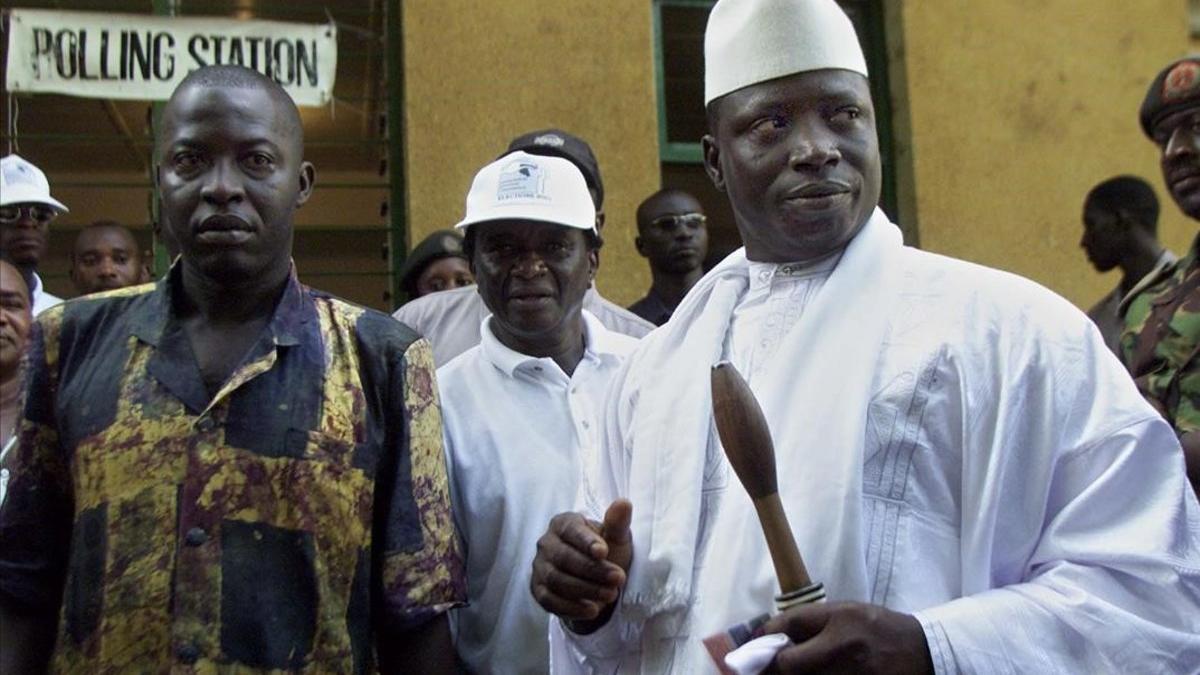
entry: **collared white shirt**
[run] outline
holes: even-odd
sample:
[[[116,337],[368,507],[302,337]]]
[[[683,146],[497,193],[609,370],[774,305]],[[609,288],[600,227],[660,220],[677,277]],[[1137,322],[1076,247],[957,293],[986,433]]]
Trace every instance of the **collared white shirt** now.
[[[478,293],[475,285],[433,293],[416,299],[400,307],[393,313],[393,317],[412,328],[429,340],[433,346],[435,362],[438,367],[448,364],[455,357],[480,343],[482,322],[490,313]],[[652,331],[655,325],[602,297],[593,285],[584,295],[583,307],[602,323],[609,331],[640,338]]]
[[[808,264],[795,263],[781,264],[749,261],[750,275],[747,293],[736,307],[731,323],[730,350],[739,366],[747,375],[769,366],[771,359],[782,341],[795,326],[806,308],[824,285],[840,258],[839,252]]]
[[[457,651],[469,667],[476,673],[516,673],[545,672],[548,667],[548,614],[536,605],[529,591],[530,572],[537,541],[554,515],[573,508],[585,463],[594,463],[599,441],[600,417],[609,382],[637,340],[607,330],[596,317],[584,310],[585,353],[570,377],[552,359],[527,356],[502,345],[490,329],[491,316],[483,320],[481,342],[438,370],[454,514],[467,558],[469,606],[451,613]]]
[[[43,283],[39,275],[33,272],[33,287],[31,290],[32,308],[32,312],[35,317],[45,310],[62,303],[63,299],[49,293],[44,290]]]

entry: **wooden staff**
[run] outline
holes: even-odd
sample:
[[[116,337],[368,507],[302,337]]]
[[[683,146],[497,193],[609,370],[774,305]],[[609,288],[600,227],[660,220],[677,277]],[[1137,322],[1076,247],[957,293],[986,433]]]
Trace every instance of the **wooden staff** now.
[[[724,361],[713,366],[711,373],[712,403],[717,430],[729,462],[754,503],[782,592],[775,600],[780,611],[794,605],[819,601],[824,598],[823,585],[812,581],[800,555],[779,497],[773,444],[764,415],[747,383],[731,363]]]

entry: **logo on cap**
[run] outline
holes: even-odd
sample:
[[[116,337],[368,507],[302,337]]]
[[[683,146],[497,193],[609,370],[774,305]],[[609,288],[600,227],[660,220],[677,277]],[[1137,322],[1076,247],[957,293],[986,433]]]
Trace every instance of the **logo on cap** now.
[[[536,199],[549,200],[549,196],[545,194],[545,173],[541,166],[532,162],[523,160],[515,160],[502,168],[499,174],[497,197],[498,202],[521,199]]]
[[[554,134],[545,134],[537,137],[532,141],[535,145],[555,147],[562,147],[565,143],[563,138]]]
[[[461,243],[457,237],[450,235],[446,235],[441,238],[441,245],[444,250],[450,253],[457,253],[462,251]]]
[[[1175,66],[1167,75],[1164,80],[1162,98],[1164,103],[1168,103],[1185,98],[1193,94],[1200,83],[1200,64],[1193,61],[1184,61]]]
[[[22,162],[14,162],[5,167],[5,177],[7,181],[14,182],[36,182],[36,179],[26,164]]]

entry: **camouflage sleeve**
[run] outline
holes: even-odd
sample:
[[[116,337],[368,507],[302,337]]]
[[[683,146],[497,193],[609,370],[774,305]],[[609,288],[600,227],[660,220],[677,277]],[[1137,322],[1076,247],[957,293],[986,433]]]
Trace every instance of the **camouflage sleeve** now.
[[[1150,302],[1153,296],[1151,293],[1143,292],[1130,303],[1123,318],[1124,324],[1120,337],[1120,353],[1121,359],[1127,370],[1132,371],[1134,367],[1134,360],[1136,351],[1150,313]]]
[[[7,493],[0,509],[0,603],[30,611],[57,612],[66,570],[73,513],[70,471],[58,442],[54,410],[58,353],[58,326],[62,316],[61,310],[52,310],[43,314],[31,335],[26,362],[26,395],[16,445],[5,462],[11,472]]]
[[[1144,398],[1173,426],[1177,434],[1200,430],[1200,294],[1194,271],[1190,267],[1181,269],[1170,278],[1145,290],[1131,301],[1124,318],[1125,324],[1121,339],[1122,358]]]
[[[399,440],[399,464],[393,487],[382,549],[382,600],[387,614],[402,625],[417,625],[465,601],[466,594],[463,558],[453,524],[443,443],[442,424],[436,389],[433,355],[428,341],[421,339],[414,342],[405,352],[397,383],[399,399],[393,398],[392,411],[403,408],[404,431]]]
[[[1182,435],[1186,433],[1200,431],[1200,363],[1200,359],[1193,358],[1179,372],[1177,376],[1177,385],[1178,389],[1175,409],[1169,412],[1169,417],[1177,434]]]

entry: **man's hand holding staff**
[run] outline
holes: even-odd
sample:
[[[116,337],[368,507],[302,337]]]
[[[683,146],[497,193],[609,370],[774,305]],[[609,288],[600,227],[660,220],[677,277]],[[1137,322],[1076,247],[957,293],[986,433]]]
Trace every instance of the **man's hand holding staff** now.
[[[729,362],[714,365],[711,377],[714,418],[727,458],[754,503],[782,591],[775,601],[780,612],[762,627],[763,634],[785,634],[795,643],[780,650],[766,672],[776,673],[932,673],[932,665],[922,627],[915,617],[872,605],[857,603],[822,604],[825,594],[822,583],[813,583],[799,553],[779,498],[774,449],[765,418],[747,383]]]

